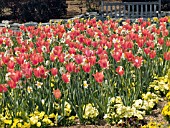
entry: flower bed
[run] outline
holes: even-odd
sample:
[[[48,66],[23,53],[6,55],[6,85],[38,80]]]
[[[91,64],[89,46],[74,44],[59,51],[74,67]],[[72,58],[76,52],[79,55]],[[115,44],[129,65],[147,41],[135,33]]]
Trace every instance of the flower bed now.
[[[0,124],[4,127],[23,127],[64,126],[79,124],[98,124],[102,120],[111,125],[139,127],[143,125],[143,117],[150,113],[162,96],[165,96],[169,89],[169,75],[166,75],[170,66],[170,35],[167,27],[170,21],[169,17],[148,19],[148,22],[138,18],[134,23],[129,20],[121,21],[121,19],[115,21],[109,18],[103,22],[92,19],[85,20],[81,19],[70,20],[66,23],[61,22],[52,24],[47,26],[29,27],[21,26],[20,31],[16,32],[3,27],[0,38],[0,104]]]

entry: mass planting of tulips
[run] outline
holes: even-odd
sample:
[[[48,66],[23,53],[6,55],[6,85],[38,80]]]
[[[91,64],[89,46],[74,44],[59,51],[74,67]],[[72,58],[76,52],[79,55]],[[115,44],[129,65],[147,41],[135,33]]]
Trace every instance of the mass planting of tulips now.
[[[57,126],[83,124],[100,124],[101,119],[107,123],[113,125],[118,125],[123,127],[128,126],[140,126],[145,115],[150,113],[161,98],[157,93],[159,89],[165,96],[169,89],[167,73],[170,68],[170,30],[168,30],[168,24],[170,24],[170,18],[166,17],[160,19],[156,18],[145,20],[141,18],[133,22],[129,20],[124,21],[118,20],[114,20],[108,17],[105,21],[97,21],[95,18],[86,20],[82,19],[69,20],[66,24],[65,22],[54,23],[48,26],[41,26],[40,23],[37,27],[29,26],[30,27],[20,26],[20,31],[13,31],[7,28],[3,28],[0,34],[0,126],[5,127],[20,127],[24,128],[33,127]],[[161,76],[165,76],[162,84],[153,84],[155,79],[157,79]]]

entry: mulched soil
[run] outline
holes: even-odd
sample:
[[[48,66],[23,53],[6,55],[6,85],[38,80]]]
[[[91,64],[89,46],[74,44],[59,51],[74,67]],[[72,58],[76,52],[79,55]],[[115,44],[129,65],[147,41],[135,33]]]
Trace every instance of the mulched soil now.
[[[167,128],[169,125],[168,121],[166,121],[164,117],[163,117],[161,113],[163,108],[165,105],[166,103],[167,105],[167,101],[165,98],[163,101],[159,101],[158,105],[157,105],[156,109],[154,109],[150,115],[145,116],[145,118],[144,120],[148,121],[146,122],[150,122],[150,121],[159,123],[163,124],[164,128]]]

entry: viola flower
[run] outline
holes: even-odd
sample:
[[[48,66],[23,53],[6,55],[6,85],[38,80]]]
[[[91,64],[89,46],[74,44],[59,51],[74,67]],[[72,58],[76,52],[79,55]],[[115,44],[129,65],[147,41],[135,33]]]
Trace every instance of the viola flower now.
[[[31,86],[28,86],[27,89],[28,93],[34,92],[33,91],[33,90]]]
[[[101,83],[103,82],[104,77],[103,72],[98,72],[95,74],[93,74],[94,78],[95,78],[96,82]]]
[[[59,72],[61,73],[59,74],[64,74],[66,71],[64,67],[60,67]]]
[[[38,82],[35,84],[37,87],[38,88],[42,88],[40,87],[44,84],[41,82],[36,81]]]
[[[142,64],[143,59],[141,55],[141,57],[137,56],[135,57],[134,57],[133,61],[133,65],[138,68],[140,68]]]
[[[62,79],[65,83],[69,83],[70,81],[70,76],[71,78],[70,73],[67,72],[67,73],[62,74]]]
[[[88,88],[89,84],[88,86],[87,81],[83,81],[83,86],[84,88]]]
[[[57,89],[53,91],[54,96],[56,99],[60,99],[61,97],[61,91],[58,89]]]
[[[116,69],[116,71],[120,76],[124,75],[124,68],[122,66],[118,66]]]

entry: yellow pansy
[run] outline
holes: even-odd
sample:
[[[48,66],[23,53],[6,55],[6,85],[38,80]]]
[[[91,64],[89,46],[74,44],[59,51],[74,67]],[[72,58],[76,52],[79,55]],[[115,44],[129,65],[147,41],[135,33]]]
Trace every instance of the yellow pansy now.
[[[41,112],[41,114],[40,112],[38,116],[40,120],[41,119],[42,119],[45,114],[45,112]]]
[[[51,83],[51,87],[54,87],[54,85],[55,84]]]
[[[12,124],[12,120],[9,120],[5,119],[4,122],[6,124]]]
[[[53,113],[49,115],[49,118],[55,118],[56,115]]]
[[[41,122],[38,122],[37,125],[37,127],[41,127]]]
[[[30,118],[30,123],[33,125],[37,123],[38,121],[38,116],[34,116]]]

